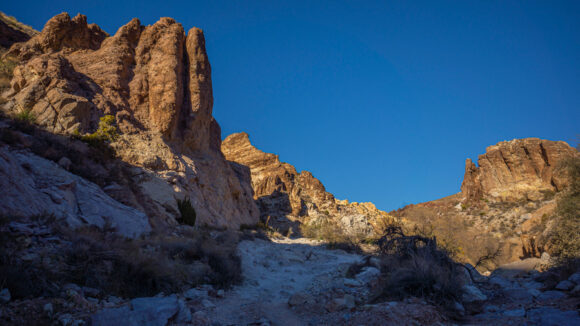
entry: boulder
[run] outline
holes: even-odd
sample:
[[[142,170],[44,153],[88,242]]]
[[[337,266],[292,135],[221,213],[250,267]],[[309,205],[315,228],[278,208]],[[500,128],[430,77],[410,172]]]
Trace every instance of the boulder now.
[[[469,303],[487,300],[487,296],[480,291],[476,286],[472,285],[464,285],[462,288],[462,301],[465,303]]]
[[[175,294],[167,297],[155,297],[139,298],[131,300],[130,304],[117,308],[110,308],[99,311],[91,316],[91,322],[93,326],[122,325],[129,326],[133,325],[162,326],[166,326],[170,319],[174,318],[191,321],[191,313],[187,314],[187,312],[182,310],[187,309],[185,304],[181,303]]]
[[[579,272],[572,274],[568,279],[568,281],[572,282],[576,284],[580,285],[580,272]]]
[[[528,311],[527,316],[529,321],[537,325],[550,326],[571,326],[580,325],[580,317],[577,311],[572,310],[568,311],[563,311],[555,308],[549,307],[540,307]]]
[[[295,293],[290,297],[288,301],[288,305],[292,307],[295,306],[299,306],[305,304],[314,302],[312,296],[306,293],[300,292],[296,292],[298,293]]]
[[[575,283],[568,280],[565,280],[558,283],[555,288],[558,290],[567,291],[568,291],[574,288],[575,284]]]
[[[566,297],[566,294],[560,291],[546,291],[542,293],[536,298],[539,301],[543,302],[547,302],[555,300],[558,300]]]
[[[362,283],[363,284],[369,285],[376,281],[379,277],[380,277],[381,273],[379,269],[374,267],[364,267],[361,271],[361,272],[356,275],[355,279]]]

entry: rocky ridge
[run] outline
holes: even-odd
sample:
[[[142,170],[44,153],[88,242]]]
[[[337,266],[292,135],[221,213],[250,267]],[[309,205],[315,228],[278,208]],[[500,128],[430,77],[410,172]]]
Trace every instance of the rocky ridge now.
[[[535,138],[527,138],[501,142],[488,147],[485,154],[480,155],[477,167],[470,159],[466,160],[465,174],[460,193],[433,201],[409,206],[391,213],[418,225],[430,225],[440,239],[448,239],[454,248],[460,248],[460,255],[464,260],[474,263],[480,257],[499,248],[501,253],[494,263],[489,262],[488,268],[493,269],[499,265],[530,257],[540,257],[542,253],[550,251],[545,240],[553,223],[550,218],[556,206],[556,200],[562,191],[570,182],[565,169],[560,168],[560,162],[579,153],[563,141],[552,141]]]
[[[24,42],[39,33],[31,27],[26,25],[19,22],[13,17],[11,17],[0,11],[0,49],[5,48],[9,48],[13,44],[17,42]]]
[[[260,209],[262,221],[267,221],[272,225],[286,229],[294,222],[299,223],[315,223],[321,220],[331,220],[337,223],[348,233],[369,235],[380,231],[381,224],[391,218],[388,214],[378,209],[371,203],[359,203],[336,199],[331,193],[327,192],[323,184],[308,171],[298,172],[293,165],[280,161],[278,155],[263,152],[251,144],[248,134],[244,133],[237,133],[228,136],[222,144],[222,150],[227,160],[232,161],[234,166],[248,166],[250,170],[254,197]]]
[[[212,226],[236,228],[243,224],[255,224],[260,215],[252,197],[252,190],[243,171],[232,169],[220,152],[221,134],[219,125],[212,116],[213,99],[211,81],[211,69],[205,48],[205,40],[201,29],[193,28],[186,34],[182,26],[170,18],[162,18],[152,26],[142,26],[138,19],[133,19],[110,37],[95,24],[88,24],[86,17],[80,14],[73,18],[64,12],[49,20],[41,32],[26,42],[14,44],[4,57],[17,59],[20,63],[14,70],[9,90],[3,94],[7,101],[1,109],[9,115],[25,114],[32,117],[34,123],[53,133],[68,135],[92,133],[98,128],[99,119],[105,115],[113,115],[121,135],[111,145],[117,157],[134,167],[133,189],[124,189],[130,192],[140,192],[140,202],[147,201],[148,216],[172,225],[180,217],[175,199],[190,198],[199,223]]]
[[[461,192],[467,200],[476,201],[484,198],[496,202],[510,202],[522,200],[528,200],[533,201],[542,199],[547,192],[557,192],[563,189],[568,182],[564,170],[558,168],[558,163],[567,157],[577,155],[577,151],[566,143],[562,141],[552,141],[535,138],[527,138],[501,142],[486,149],[486,153],[479,156],[477,167],[470,159],[466,160],[465,176],[461,188]]]

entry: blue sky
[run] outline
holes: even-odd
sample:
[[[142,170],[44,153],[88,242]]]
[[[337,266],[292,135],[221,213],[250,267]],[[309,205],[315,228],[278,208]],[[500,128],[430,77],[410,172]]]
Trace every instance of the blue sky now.
[[[135,16],[145,25],[152,24],[163,16],[173,17],[188,29],[196,25],[204,30],[213,73],[214,115],[221,125],[223,136],[245,130],[259,149],[279,154],[282,160],[313,173],[339,198],[355,201],[371,201],[384,210],[396,209],[405,204],[428,201],[458,192],[463,176],[465,158],[475,159],[490,145],[515,138],[536,137],[553,140],[564,140],[575,146],[580,130],[580,1],[199,1],[140,1],[12,1],[2,5],[1,10],[38,29],[53,15],[66,11],[73,15],[79,12],[111,34]]]

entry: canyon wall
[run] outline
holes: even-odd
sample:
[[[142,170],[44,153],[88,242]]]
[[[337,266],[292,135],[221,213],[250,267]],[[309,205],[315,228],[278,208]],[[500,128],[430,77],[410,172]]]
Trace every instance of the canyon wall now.
[[[247,133],[237,133],[227,136],[222,145],[222,150],[227,160],[232,161],[234,165],[246,166],[250,168],[252,186],[254,190],[254,197],[260,209],[262,220],[267,221],[276,226],[276,222],[295,221],[302,223],[314,223],[326,220],[336,223],[342,227],[345,232],[355,234],[364,234],[368,235],[381,231],[382,224],[391,218],[387,213],[377,209],[372,203],[358,203],[345,200],[337,200],[331,193],[327,192],[323,184],[308,171],[298,172],[294,166],[280,161],[278,155],[264,152],[254,147],[251,143]]]
[[[27,41],[14,44],[4,57],[18,60],[9,89],[3,95],[7,102],[1,108],[9,115],[25,114],[33,119],[35,124],[53,133],[72,136],[95,132],[103,115],[113,115],[121,136],[110,144],[118,158],[135,167],[133,185],[141,195],[141,200],[149,201],[147,215],[158,217],[171,225],[179,216],[176,199],[189,198],[197,213],[198,223],[212,226],[237,228],[242,224],[252,224],[257,222],[259,214],[247,175],[228,164],[220,151],[221,131],[212,114],[213,100],[210,63],[206,52],[203,31],[194,27],[186,34],[182,25],[170,18],[162,18],[152,26],[142,26],[138,19],[133,19],[111,36],[94,24],[88,24],[86,16],[78,15],[71,19],[68,14],[62,13],[49,20],[42,31]]]

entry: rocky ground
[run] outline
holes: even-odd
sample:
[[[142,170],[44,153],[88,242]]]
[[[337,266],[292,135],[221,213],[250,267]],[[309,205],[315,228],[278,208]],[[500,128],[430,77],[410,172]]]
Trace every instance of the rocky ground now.
[[[161,293],[153,297],[125,299],[109,295],[97,289],[71,284],[62,285],[56,297],[39,297],[31,299],[12,299],[8,288],[1,291],[0,321],[5,325],[35,324],[40,325],[306,325],[451,325],[455,324],[486,325],[578,325],[580,321],[578,310],[580,306],[580,273],[572,274],[568,280],[557,282],[557,275],[538,271],[546,261],[531,259],[503,266],[487,278],[468,266],[462,300],[450,308],[433,305],[420,298],[409,298],[399,301],[371,303],[368,298],[380,275],[378,259],[374,258],[354,275],[346,276],[350,266],[363,260],[362,256],[340,250],[329,250],[320,242],[303,238],[293,239],[268,239],[254,238],[239,242],[238,253],[242,260],[243,282],[228,290],[219,290],[210,285],[201,285],[180,293]],[[22,233],[49,248],[51,242],[58,244],[60,240],[40,225],[12,223],[7,225],[14,234]],[[31,251],[25,259],[31,261],[42,259],[49,265],[51,260]]]

